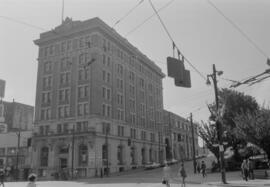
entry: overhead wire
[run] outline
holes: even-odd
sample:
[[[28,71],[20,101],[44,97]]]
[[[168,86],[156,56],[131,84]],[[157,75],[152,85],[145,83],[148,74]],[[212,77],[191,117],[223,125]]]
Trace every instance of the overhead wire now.
[[[154,6],[151,0],[149,0],[149,2],[151,6],[158,18],[163,27],[171,41],[178,51],[180,51],[176,44],[175,43],[172,37],[165,24],[161,18],[158,12]],[[207,80],[205,76],[189,61],[185,56],[182,56],[186,62],[188,62],[189,65],[202,77],[205,81]]]
[[[137,30],[138,29],[152,18],[157,14],[155,13],[153,13],[153,14],[144,20],[139,24],[125,34],[125,38],[126,37]],[[156,11],[160,12],[170,5],[170,4],[174,2],[176,0],[172,0],[170,1]]]
[[[12,22],[14,22],[25,25],[26,26],[40,30],[45,31],[46,31],[46,29],[32,24],[30,24],[26,22],[16,19],[5,16],[1,16],[0,14],[0,18],[11,21]]]
[[[221,9],[218,8],[212,1],[208,0],[206,1],[226,20],[237,30],[238,30],[240,34],[254,46],[261,54],[267,58],[269,58],[269,57],[264,50],[257,45],[256,42],[255,42],[236,24],[231,20],[233,19],[231,19],[222,12]]]
[[[116,21],[112,27],[112,28],[116,28],[114,27],[118,24],[128,16],[138,7],[140,6],[138,5],[141,5],[144,1],[145,0],[141,0],[133,7],[123,16],[118,20]]]

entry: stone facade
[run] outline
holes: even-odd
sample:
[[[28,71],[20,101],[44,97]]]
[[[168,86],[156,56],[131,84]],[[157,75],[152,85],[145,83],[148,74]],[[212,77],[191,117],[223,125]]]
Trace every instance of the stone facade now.
[[[165,135],[166,149],[166,153],[167,159],[186,160],[192,159],[193,153],[192,138],[192,134],[191,125],[189,121],[178,115],[174,113],[164,110],[164,129]],[[196,157],[198,154],[198,139],[197,128],[197,124],[193,124],[194,130],[195,152]]]
[[[158,66],[102,21],[98,18],[82,21],[73,21],[67,18],[61,25],[52,30],[41,34],[39,39],[34,42],[39,46],[35,120],[35,131],[33,139],[33,168],[37,170],[40,177],[49,178],[58,175],[69,177],[73,172],[80,177],[99,175],[108,171],[111,173],[142,166],[149,162],[163,162],[165,158],[165,145],[163,141],[163,96],[162,79],[164,75]]]

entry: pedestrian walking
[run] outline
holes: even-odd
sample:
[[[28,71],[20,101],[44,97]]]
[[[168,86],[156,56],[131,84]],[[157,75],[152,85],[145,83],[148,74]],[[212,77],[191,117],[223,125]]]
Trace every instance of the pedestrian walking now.
[[[27,187],[36,187],[37,185],[36,186],[36,181],[37,177],[36,174],[33,173],[29,175],[28,179],[29,183],[28,182]]]
[[[181,187],[186,187],[185,180],[187,176],[186,171],[184,167],[184,163],[182,163],[180,169],[179,168],[179,173],[182,179],[182,182]]]
[[[196,169],[198,173],[199,174],[201,170],[200,164],[201,163],[197,162],[196,167]]]
[[[247,165],[248,163],[248,171],[249,179],[252,180],[254,179],[254,168],[255,168],[253,160],[252,161],[249,157],[248,161]]]
[[[163,168],[163,175],[162,184],[164,184],[167,186],[165,187],[170,187],[170,182],[169,184],[170,180],[169,182],[170,178],[170,174],[171,170],[167,163],[168,162],[165,162],[165,166]]]
[[[5,175],[5,171],[2,167],[0,170],[0,183],[2,187],[6,186],[4,185]]]
[[[204,161],[202,161],[201,166],[201,172],[204,179],[206,176],[206,165]]]
[[[241,165],[242,175],[244,180],[248,181],[248,164],[246,159],[244,159]]]

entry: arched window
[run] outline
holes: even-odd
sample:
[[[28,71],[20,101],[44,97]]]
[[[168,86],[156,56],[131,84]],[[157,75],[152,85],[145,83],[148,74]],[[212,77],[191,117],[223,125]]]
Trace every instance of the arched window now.
[[[89,162],[87,162],[88,158],[88,154],[86,153],[88,153],[88,149],[86,145],[82,144],[79,146],[79,153],[78,151],[79,155],[79,165],[85,165]]]
[[[40,160],[40,166],[45,167],[49,166],[48,165],[48,160],[49,152],[49,148],[48,147],[44,147],[41,149]]]

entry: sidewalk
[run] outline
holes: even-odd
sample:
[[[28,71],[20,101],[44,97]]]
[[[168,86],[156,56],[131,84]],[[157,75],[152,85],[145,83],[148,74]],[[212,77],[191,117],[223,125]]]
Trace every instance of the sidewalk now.
[[[38,182],[37,181],[37,186],[40,187],[164,187],[166,186],[160,183],[128,183],[130,182],[124,183],[101,183],[97,184],[93,183],[79,182],[58,181],[57,181],[42,181]],[[186,187],[221,187],[225,186],[230,187],[263,187],[270,186],[270,180],[255,180],[251,181],[247,181],[249,182],[243,181],[230,181],[229,184],[224,185],[219,182],[206,183],[202,184],[186,184]],[[27,186],[27,182],[7,182],[6,184],[5,182],[5,187],[25,187]],[[178,183],[173,183],[175,184],[171,184],[171,187],[177,187],[182,186]]]
[[[218,186],[237,187],[263,187],[268,186],[270,187],[270,180],[266,180],[254,179],[256,180],[243,181],[245,180],[237,181],[228,181],[228,184],[223,184],[220,182],[215,182],[205,183],[206,185],[214,187]]]

